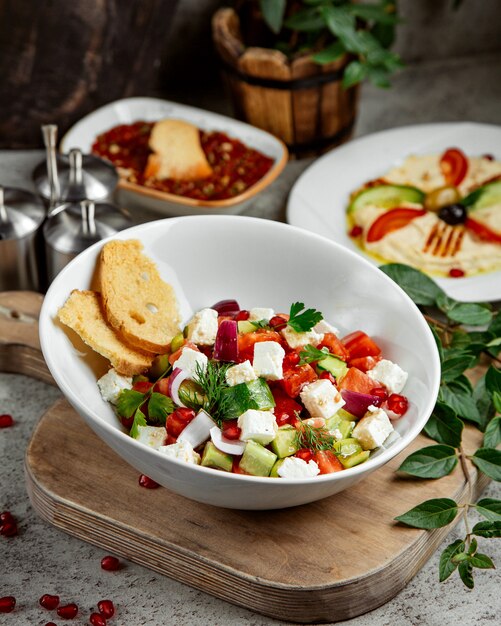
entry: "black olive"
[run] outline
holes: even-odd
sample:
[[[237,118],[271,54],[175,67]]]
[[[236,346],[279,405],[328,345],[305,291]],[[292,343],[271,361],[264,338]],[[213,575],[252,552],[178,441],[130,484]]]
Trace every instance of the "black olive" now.
[[[445,222],[450,225],[456,225],[461,224],[465,222],[467,217],[467,210],[462,204],[456,203],[454,204],[446,205],[440,209],[438,214],[439,218]]]

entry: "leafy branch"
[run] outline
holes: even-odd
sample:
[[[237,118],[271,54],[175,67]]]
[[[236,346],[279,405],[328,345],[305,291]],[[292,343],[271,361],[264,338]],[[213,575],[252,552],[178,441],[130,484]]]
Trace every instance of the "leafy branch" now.
[[[455,541],[444,549],[440,559],[439,578],[443,582],[457,569],[460,577],[466,587],[472,589],[474,585],[473,572],[475,568],[491,569],[495,566],[489,556],[478,552],[478,538],[501,538],[501,500],[486,498],[475,504],[473,500],[473,483],[468,460],[491,479],[501,483],[501,450],[496,449],[501,442],[501,416],[495,414],[501,412],[501,370],[494,365],[500,363],[498,356],[501,349],[501,313],[493,311],[490,305],[485,303],[463,303],[448,297],[434,281],[417,270],[401,264],[390,264],[382,267],[383,271],[399,284],[421,309],[434,335],[441,362],[441,383],[437,402],[424,431],[436,444],[418,450],[407,457],[397,470],[424,479],[437,479],[450,474],[459,464],[468,488],[467,502],[461,505],[449,498],[439,498],[426,501],[394,519],[409,526],[424,529],[441,528],[454,521],[461,509],[465,530],[465,539]],[[472,422],[484,435],[482,446],[471,455],[466,454],[462,444],[464,421]],[[473,387],[465,372],[486,357],[492,361],[486,372]],[[468,515],[472,508],[486,519],[471,528]]]

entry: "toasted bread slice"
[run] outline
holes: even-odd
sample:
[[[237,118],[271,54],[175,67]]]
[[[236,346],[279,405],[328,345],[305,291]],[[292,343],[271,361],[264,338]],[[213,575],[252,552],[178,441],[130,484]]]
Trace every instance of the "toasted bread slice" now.
[[[114,240],[104,245],[101,254],[100,287],[105,315],[108,322],[125,342],[140,350],[158,354],[167,352],[173,336],[179,332],[180,315],[176,296],[172,287],[161,279],[155,264],[141,252],[142,246],[138,240]]]
[[[201,146],[199,129],[191,124],[180,120],[166,119],[158,122],[153,126],[149,141],[149,147],[153,150],[153,154],[149,157],[145,171],[145,178],[193,180],[206,178],[212,174],[212,169]]]
[[[73,290],[65,304],[58,310],[58,317],[61,322],[76,332],[87,345],[109,360],[118,373],[129,376],[145,372],[151,365],[153,357],[144,354],[124,344],[114,331],[107,323],[103,313],[101,298],[98,293],[91,291],[83,291]]]

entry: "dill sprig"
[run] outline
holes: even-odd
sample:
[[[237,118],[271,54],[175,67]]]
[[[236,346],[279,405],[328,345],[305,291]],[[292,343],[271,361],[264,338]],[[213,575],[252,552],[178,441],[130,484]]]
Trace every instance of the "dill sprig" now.
[[[200,397],[196,391],[180,389],[179,394],[181,401],[191,408],[199,408],[200,406],[215,420],[220,423],[224,414],[226,399],[223,394],[223,390],[228,387],[226,380],[226,373],[231,364],[209,361],[205,369],[197,362],[195,366],[194,382],[200,387],[203,399],[201,404]]]
[[[306,448],[317,451],[328,450],[333,450],[333,447],[337,440],[325,427],[316,427],[302,422],[297,431],[297,441],[299,448]]]

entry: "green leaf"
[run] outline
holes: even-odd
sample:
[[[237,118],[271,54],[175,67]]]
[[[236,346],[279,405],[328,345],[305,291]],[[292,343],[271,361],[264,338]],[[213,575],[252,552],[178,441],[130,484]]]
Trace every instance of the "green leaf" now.
[[[345,7],[324,6],[320,8],[321,13],[330,32],[342,42],[347,51],[355,53],[360,52],[360,48],[359,37],[356,30],[356,23],[355,16]]]
[[[501,441],[501,416],[496,416],[489,422],[485,430],[483,442],[483,446],[489,448],[495,448]]]
[[[457,567],[457,563],[453,560],[458,554],[463,553],[465,546],[464,541],[458,539],[444,549],[440,557],[439,568],[439,581],[442,582],[446,580],[453,573]]]
[[[303,32],[309,32],[320,31],[326,27],[325,18],[318,12],[317,8],[311,8],[295,13],[285,20],[284,24],[287,28]]]
[[[452,559],[454,563],[458,564],[469,559],[470,558],[468,554],[464,552],[458,554]]]
[[[334,61],[340,58],[345,53],[345,49],[342,43],[338,41],[336,41],[322,50],[312,56],[312,60],[320,64],[326,64]]]
[[[498,450],[490,448],[479,448],[471,458],[472,462],[485,474],[497,482],[501,481],[501,450]]]
[[[273,33],[278,34],[282,28],[286,5],[286,0],[260,0],[260,8],[265,22]]]
[[[501,315],[499,311],[497,311],[494,315],[492,320],[490,324],[489,323],[488,332],[489,332],[495,337],[501,337]]]
[[[496,411],[501,413],[501,393],[497,392],[493,392],[492,396],[492,400],[494,408]]]
[[[441,340],[439,335],[437,331],[437,327],[433,325],[430,325],[430,329],[434,337],[437,347],[439,354],[441,364],[444,358],[444,352]]]
[[[422,478],[439,478],[450,474],[457,464],[458,460],[455,449],[447,445],[436,445],[423,448],[413,453],[404,460],[398,470]]]
[[[343,88],[347,89],[360,82],[365,79],[368,73],[367,65],[364,65],[358,61],[353,61],[349,63],[344,72],[342,84]]]
[[[261,320],[253,321],[249,320],[249,321],[256,329],[263,328],[269,328],[269,321],[265,319]],[[285,320],[284,322],[284,327],[285,325]]]
[[[391,85],[389,78],[391,71],[383,67],[376,67],[368,65],[367,71],[370,82],[377,87],[382,88],[389,88]]]
[[[131,418],[134,414],[145,401],[145,394],[139,392],[131,389],[125,389],[120,392],[117,403],[117,411],[119,416],[126,418]]]
[[[496,368],[491,365],[488,369],[485,375],[485,385],[488,392],[492,394],[496,392],[501,394],[501,370]]]
[[[150,419],[161,425],[165,425],[167,416],[173,412],[175,407],[172,400],[163,394],[155,392],[153,392],[148,403],[148,414]]]
[[[319,322],[323,319],[322,313],[313,309],[305,309],[304,303],[296,302],[291,305],[290,312],[290,316],[287,325],[297,332],[308,332]]]
[[[472,574],[472,566],[468,561],[464,561],[459,564],[458,569],[459,574],[461,579],[467,588],[471,589],[475,588],[474,587],[474,582]]]
[[[320,350],[309,344],[302,348],[299,354],[300,358],[299,365],[310,363],[323,359],[330,354],[328,348],[324,346],[321,350]]]
[[[493,416],[494,416],[495,410],[492,399],[486,388],[485,375],[478,380],[473,393],[473,398],[477,407],[479,415],[479,422],[478,426],[481,431],[485,431],[487,425]]]
[[[490,498],[486,498],[478,501],[475,507],[479,513],[489,521],[501,521],[501,500]]]
[[[477,553],[469,559],[470,565],[475,568],[486,569],[495,569],[494,563],[486,554]]]
[[[465,303],[455,302],[446,312],[447,316],[453,321],[471,326],[482,326],[488,324],[492,318],[492,313],[488,304]]]
[[[448,498],[439,498],[426,501],[394,519],[411,526],[422,529],[430,529],[444,527],[454,520],[458,511],[457,503],[453,500]]]
[[[475,356],[465,353],[455,351],[457,356],[447,356],[442,363],[441,378],[443,382],[450,382],[454,380],[466,370],[473,366],[475,360]]]
[[[488,521],[480,522],[475,525],[472,530],[472,534],[485,538],[501,538],[501,521],[497,520],[495,521]]]
[[[350,5],[348,8],[353,15],[366,21],[372,21],[384,24],[396,24],[399,20],[395,13],[386,11],[384,7],[376,5],[364,4]]]
[[[480,423],[480,415],[475,402],[471,393],[466,391],[463,386],[455,381],[451,381],[450,383],[441,385],[439,392],[439,401],[449,406],[456,414],[459,417],[478,424]]]
[[[444,293],[442,289],[430,278],[421,272],[404,264],[393,263],[382,266],[380,269],[396,282],[407,294],[415,303],[419,305],[430,306],[434,305],[439,295]]]
[[[474,537],[471,541],[470,546],[468,550],[468,555],[470,555],[470,556],[475,554],[477,550],[478,544],[475,538]]]
[[[143,412],[138,408],[134,416],[134,420],[131,428],[129,433],[131,437],[136,438],[139,436],[139,432],[138,427],[141,426],[147,426],[146,418]]]
[[[425,433],[440,444],[444,444],[456,448],[460,447],[462,434],[464,426],[463,422],[457,417],[452,409],[443,403],[437,402],[433,412],[424,429]]]

